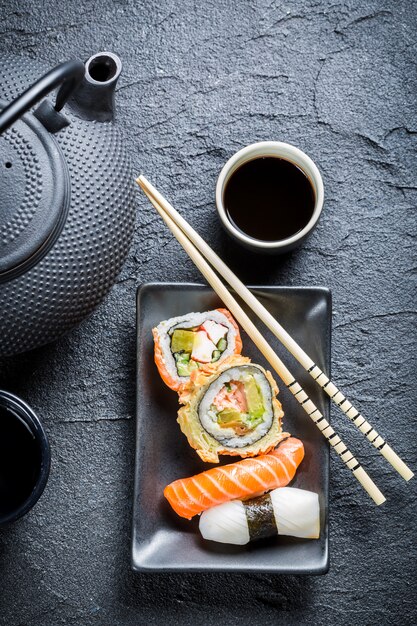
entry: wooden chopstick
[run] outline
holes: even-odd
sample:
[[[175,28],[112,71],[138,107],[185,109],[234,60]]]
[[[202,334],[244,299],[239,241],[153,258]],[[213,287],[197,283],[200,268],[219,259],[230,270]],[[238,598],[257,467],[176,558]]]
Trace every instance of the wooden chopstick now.
[[[141,176],[136,181],[141,187],[166,224],[208,282],[252,340],[296,398],[302,407],[336,451],[343,462],[350,470],[377,505],[381,504],[386,501],[384,496],[357,460],[342,441],[320,411],[299,384],[294,377],[262,335],[194,245],[164,209],[165,200],[159,201],[147,191],[146,185],[147,181]]]
[[[355,426],[405,480],[410,480],[414,475],[410,469],[387,443],[383,438],[339,390],[289,334],[208,245],[200,236],[144,176],[140,176],[136,181],[150,198],[154,198],[200,252],[255,313],[261,320],[284,345],[351,421]]]

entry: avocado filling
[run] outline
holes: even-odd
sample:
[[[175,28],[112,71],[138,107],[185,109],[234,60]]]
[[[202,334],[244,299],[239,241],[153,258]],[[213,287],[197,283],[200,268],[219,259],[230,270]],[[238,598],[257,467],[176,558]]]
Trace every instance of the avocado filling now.
[[[206,363],[212,363],[218,361],[227,347],[227,338],[228,329],[224,325],[207,319],[203,324],[198,327],[185,329],[183,328],[176,328],[170,333],[171,339],[171,351],[176,363],[177,374],[182,377],[186,377],[190,376],[191,372]]]
[[[212,413],[215,417],[217,424],[222,428],[232,429],[238,437],[251,431],[263,422],[263,418],[265,409],[261,392],[253,376],[249,374],[244,381],[245,382],[232,380],[224,385],[214,399],[210,408]]]

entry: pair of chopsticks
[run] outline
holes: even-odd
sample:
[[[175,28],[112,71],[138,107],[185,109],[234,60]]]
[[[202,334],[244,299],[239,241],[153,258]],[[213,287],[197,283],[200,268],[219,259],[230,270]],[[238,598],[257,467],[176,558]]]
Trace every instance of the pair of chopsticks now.
[[[410,480],[414,474],[386,442],[355,408],[314,362],[198,234],[142,174],[136,181],[178,241],[214,290],[256,345],[285,384],[343,461],[377,505],[382,504],[386,499],[379,489],[318,409],[225,286],[209,264],[210,263],[215,269],[293,355],[336,404],[405,480]]]

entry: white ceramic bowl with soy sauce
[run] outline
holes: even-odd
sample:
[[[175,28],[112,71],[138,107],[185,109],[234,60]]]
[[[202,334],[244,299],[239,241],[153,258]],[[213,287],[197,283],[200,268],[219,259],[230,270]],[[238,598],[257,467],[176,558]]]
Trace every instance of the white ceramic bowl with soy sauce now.
[[[300,245],[316,226],[323,207],[324,193],[322,177],[317,167],[310,157],[296,147],[286,143],[272,141],[253,143],[240,150],[229,159],[221,171],[216,186],[216,204],[220,219],[227,232],[237,241],[252,251],[277,254],[288,252]]]

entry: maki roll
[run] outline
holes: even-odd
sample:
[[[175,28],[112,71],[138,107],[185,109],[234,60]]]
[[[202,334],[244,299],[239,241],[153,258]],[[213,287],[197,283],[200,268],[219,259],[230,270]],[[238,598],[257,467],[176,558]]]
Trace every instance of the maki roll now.
[[[189,379],[191,372],[209,364],[218,363],[233,354],[240,354],[242,347],[239,329],[231,314],[225,309],[218,309],[202,313],[193,313],[163,321],[153,330],[154,344],[154,358],[160,375],[163,380],[172,390],[179,391]]]
[[[229,357],[219,364],[209,365],[193,372],[188,383],[184,387],[180,395],[180,401],[186,404],[179,410],[177,420],[190,445],[195,449],[203,461],[215,463],[219,462],[219,455],[227,455],[249,457],[269,452],[289,433],[283,433],[281,424],[283,413],[281,404],[277,399],[278,388],[270,373],[259,365],[251,363],[250,359],[238,355]]]

